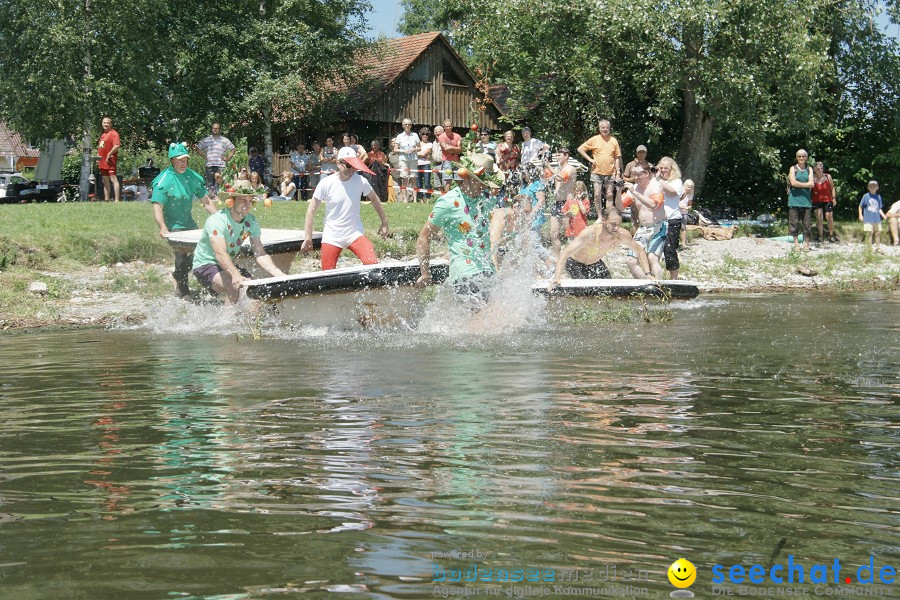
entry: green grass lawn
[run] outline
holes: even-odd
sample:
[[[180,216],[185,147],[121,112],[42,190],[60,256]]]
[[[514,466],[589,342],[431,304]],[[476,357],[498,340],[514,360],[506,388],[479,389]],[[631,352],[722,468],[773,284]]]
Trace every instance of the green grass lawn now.
[[[152,215],[151,203],[124,203],[85,203],[0,205],[0,218],[15,225],[0,235],[0,271],[18,265],[33,269],[65,268],[69,262],[85,265],[98,265],[139,260],[150,262],[169,262],[172,252],[168,244],[158,236],[158,230]],[[382,242],[376,233],[381,222],[371,205],[363,205],[362,212],[364,228],[380,254],[413,254],[415,240],[431,209],[431,204],[384,204],[393,237]],[[270,209],[259,203],[252,211],[263,228],[302,229],[308,204],[304,202],[274,203]],[[195,219],[201,228],[208,214],[197,202],[193,211]],[[325,210],[321,207],[317,213],[315,228],[321,230]]]

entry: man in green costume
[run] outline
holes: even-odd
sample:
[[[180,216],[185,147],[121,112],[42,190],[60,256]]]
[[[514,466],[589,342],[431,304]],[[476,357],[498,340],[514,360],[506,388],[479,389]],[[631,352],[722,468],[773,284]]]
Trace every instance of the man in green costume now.
[[[200,174],[188,168],[189,153],[184,143],[171,143],[168,152],[171,165],[156,177],[151,184],[153,191],[151,199],[155,220],[159,227],[159,236],[166,239],[170,232],[197,229],[198,227],[192,216],[192,205],[195,198],[199,199],[209,214],[215,214],[217,209],[208,196],[204,180]],[[193,262],[193,253],[175,252],[175,269],[172,274],[175,292],[178,297],[189,300],[190,296],[188,281]]]

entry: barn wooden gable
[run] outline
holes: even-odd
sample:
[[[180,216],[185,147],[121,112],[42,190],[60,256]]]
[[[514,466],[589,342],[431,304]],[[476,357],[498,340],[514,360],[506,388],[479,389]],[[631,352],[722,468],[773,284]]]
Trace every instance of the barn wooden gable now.
[[[361,121],[385,123],[398,123],[407,116],[417,125],[435,125],[450,117],[456,127],[465,127],[476,110],[478,125],[499,129],[501,112],[490,102],[480,111],[485,96],[476,85],[476,79],[443,35],[437,31],[410,36],[386,40],[374,56],[365,59],[366,79],[366,91],[353,108],[354,116]]]

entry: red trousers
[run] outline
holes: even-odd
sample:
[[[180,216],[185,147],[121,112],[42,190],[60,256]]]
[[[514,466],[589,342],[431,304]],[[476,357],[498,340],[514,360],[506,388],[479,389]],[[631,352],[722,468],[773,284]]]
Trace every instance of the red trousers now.
[[[365,265],[378,263],[373,245],[365,236],[361,236],[351,243],[347,248],[353,252]],[[323,243],[321,247],[321,270],[328,270],[335,269],[338,258],[343,248],[331,244]]]

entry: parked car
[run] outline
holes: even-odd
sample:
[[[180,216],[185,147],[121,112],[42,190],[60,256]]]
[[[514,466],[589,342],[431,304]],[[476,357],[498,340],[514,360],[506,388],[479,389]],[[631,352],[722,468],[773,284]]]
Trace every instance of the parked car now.
[[[0,173],[0,203],[7,193],[7,189],[11,183],[27,183],[30,181],[20,173]]]
[[[0,203],[53,202],[58,201],[63,193],[63,183],[58,181],[41,183],[29,180],[20,173],[0,173]]]

